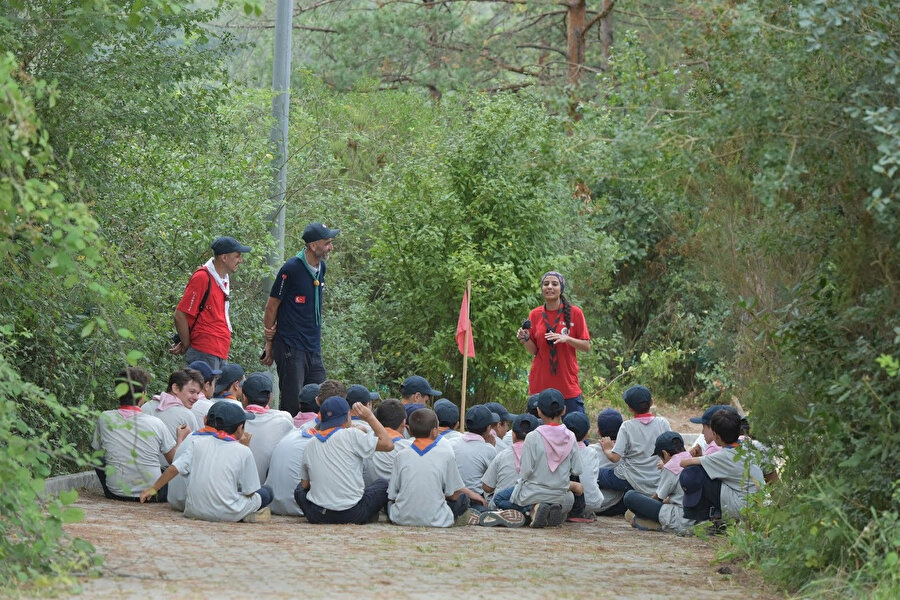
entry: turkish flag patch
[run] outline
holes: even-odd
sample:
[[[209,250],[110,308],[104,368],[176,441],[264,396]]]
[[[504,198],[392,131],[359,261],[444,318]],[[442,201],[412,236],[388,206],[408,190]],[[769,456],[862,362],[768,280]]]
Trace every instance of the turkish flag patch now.
[[[306,296],[298,295],[299,296],[295,296],[295,303],[301,304],[305,304],[306,302]]]

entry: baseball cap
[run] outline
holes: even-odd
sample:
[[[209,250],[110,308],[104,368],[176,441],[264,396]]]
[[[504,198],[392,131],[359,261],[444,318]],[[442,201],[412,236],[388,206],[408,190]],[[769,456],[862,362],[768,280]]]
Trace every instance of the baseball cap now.
[[[244,411],[241,407],[234,403],[229,401],[216,401],[210,408],[207,414],[206,419],[210,426],[220,429],[229,428],[240,424],[246,421],[255,419],[255,414]]]
[[[683,439],[681,435],[674,431],[666,431],[656,437],[655,444],[654,455],[661,456],[663,451],[665,451],[672,455],[676,454],[674,447],[674,441],[677,440],[681,442],[681,446],[683,447]]]
[[[572,433],[574,433],[577,439],[581,439],[586,436],[590,428],[590,421],[585,413],[579,412],[572,412],[564,416],[563,423]]]
[[[243,393],[248,403],[263,405],[268,404],[270,399],[273,386],[272,376],[266,372],[255,372],[248,376],[243,383],[242,388]]]
[[[705,425],[709,424],[713,415],[720,410],[728,410],[737,414],[737,410],[733,407],[729,405],[712,405],[704,411],[701,417],[693,417],[689,419],[692,423]]]
[[[561,392],[554,388],[548,388],[540,392],[538,399],[538,407],[544,415],[555,414],[561,414],[562,410],[565,406],[564,398]]]
[[[356,384],[348,387],[346,394],[346,402],[351,406],[357,402],[367,404],[379,398],[379,394],[375,392],[371,392],[364,386]]]
[[[326,429],[338,426],[344,424],[347,420],[347,416],[349,413],[349,406],[345,398],[338,396],[331,396],[322,403],[319,413],[320,423],[318,427],[321,429]]]
[[[307,225],[304,229],[302,234],[302,238],[306,243],[310,243],[324,239],[330,239],[335,237],[340,233],[340,229],[331,229],[319,222],[315,222]]]
[[[630,409],[634,410],[641,404],[645,402],[652,402],[652,397],[649,389],[640,385],[636,385],[627,389],[623,394],[623,399]]]
[[[404,396],[409,396],[416,393],[421,393],[429,396],[440,397],[443,392],[432,389],[428,381],[424,378],[416,374],[405,379],[400,387],[401,395]]]
[[[623,418],[620,412],[611,408],[607,408],[599,413],[597,419],[597,427],[602,436],[611,436],[616,433],[617,433],[623,422]]]
[[[513,420],[511,429],[521,437],[523,437],[543,424],[538,417],[528,413],[524,413],[516,416]]]
[[[211,244],[211,248],[216,255],[227,254],[227,253],[236,252],[246,253],[251,252],[252,248],[241,244],[234,238],[229,236],[221,236],[216,238]]]
[[[221,373],[216,383],[215,390],[216,395],[221,394],[235,382],[243,379],[245,373],[242,367],[235,363],[227,363],[223,368]]]
[[[449,427],[455,425],[459,420],[459,410],[455,404],[449,400],[444,398],[441,398],[435,402],[433,409],[438,417],[439,425],[442,426]]]
[[[319,384],[313,383],[305,385],[301,390],[299,398],[300,408],[300,412],[318,412],[319,407],[316,401],[319,391]]]
[[[499,422],[499,416],[494,413],[485,405],[481,404],[472,407],[466,412],[465,419],[466,430],[483,430],[491,425]]]
[[[202,374],[205,381],[211,381],[215,376],[219,375],[223,372],[218,369],[213,369],[207,362],[200,360],[189,363],[188,367],[198,371]]]
[[[404,405],[405,410],[407,415],[407,421],[412,413],[422,408],[428,408],[424,404],[420,403],[412,403],[410,404]]]
[[[683,470],[679,476],[679,483],[684,493],[683,500],[683,506],[687,508],[694,508],[700,501],[702,494],[705,472],[702,467],[697,469],[691,468],[687,468]]]
[[[526,411],[531,414],[535,416],[537,415],[537,408],[538,404],[539,394],[532,394],[527,400],[527,406]]]
[[[501,422],[510,422],[514,419],[516,415],[512,414],[501,404],[497,402],[489,402],[484,404],[493,412],[499,416]]]

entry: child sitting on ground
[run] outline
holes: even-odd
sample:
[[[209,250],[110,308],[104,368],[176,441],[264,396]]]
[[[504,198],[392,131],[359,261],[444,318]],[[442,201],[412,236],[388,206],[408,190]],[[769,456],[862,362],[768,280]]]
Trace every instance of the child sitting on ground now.
[[[276,445],[286,434],[294,429],[292,418],[289,412],[270,409],[269,405],[273,387],[272,376],[266,372],[257,372],[248,376],[243,384],[242,389],[246,411],[254,413],[255,419],[247,422],[245,426],[246,431],[252,436],[249,447],[253,454],[260,481],[265,481],[268,473],[271,456]]]
[[[617,439],[618,433],[623,422],[623,418],[620,412],[612,408],[606,408],[597,415],[597,431],[601,443],[606,437],[614,444]],[[600,442],[589,446],[589,452],[583,458],[591,458],[583,464],[585,478],[589,473],[593,473],[593,478],[597,481],[600,469],[612,469],[616,466],[607,457]],[[624,491],[620,490],[602,489],[603,501],[600,508],[595,513],[600,516],[619,516],[624,514],[626,510],[623,501]]]
[[[495,491],[514,487],[520,477],[520,465],[522,450],[526,437],[541,425],[540,419],[528,413],[514,417],[511,430],[513,435],[511,446],[499,452],[489,466],[482,479],[482,487],[485,493],[492,496]],[[490,508],[496,508],[491,496],[490,501]]]
[[[721,449],[714,441],[714,435],[709,425],[712,417],[715,413],[721,410],[728,410],[732,412],[737,412],[734,407],[727,405],[713,405],[706,409],[700,417],[693,417],[688,420],[693,423],[702,425],[702,434],[698,436],[690,450],[691,455],[697,457],[716,452]]]
[[[598,485],[605,495],[605,489],[624,491],[633,489],[650,497],[654,493],[658,484],[659,474],[657,467],[658,458],[653,455],[656,439],[661,433],[672,430],[669,423],[665,418],[655,416],[649,412],[653,402],[650,391],[646,387],[638,385],[630,388],[624,392],[623,399],[633,413],[633,417],[622,424],[615,442],[609,439],[601,439],[600,443],[604,453],[610,462],[615,464],[614,468],[601,468],[598,473]]]
[[[398,453],[412,444],[411,440],[404,437],[403,433],[406,428],[406,411],[400,400],[390,399],[381,403],[375,411],[375,417],[383,426],[394,443],[394,449],[390,452],[377,452],[364,463],[364,479],[367,485],[371,484],[377,479],[390,480],[394,462]]]
[[[317,416],[319,407],[315,400],[319,393],[320,385],[316,383],[307,384],[301,389],[299,397],[299,411],[293,418],[294,427],[299,428],[306,423],[314,420]]]
[[[465,486],[483,497],[484,493],[481,484],[484,474],[496,455],[496,449],[491,443],[491,427],[498,422],[499,417],[490,411],[486,406],[480,404],[472,407],[466,412],[465,420],[466,432],[459,441],[453,445],[460,474]],[[486,510],[486,501],[482,498],[482,502],[478,502],[471,507],[477,510]]]
[[[568,521],[577,522],[589,522],[594,520],[594,513],[603,506],[603,497],[596,479],[598,468],[597,454],[587,443],[585,439],[590,428],[590,422],[586,414],[581,412],[573,412],[564,416],[563,423],[576,437],[576,445],[582,465],[583,474],[579,476],[573,476],[572,480],[582,483],[583,494],[575,494],[573,507],[569,514]]]
[[[461,439],[463,434],[455,429],[459,424],[460,411],[454,403],[442,397],[434,403],[434,411],[437,416],[439,424],[439,430],[438,439],[446,442],[453,443]]]
[[[659,456],[665,465],[661,471],[657,492],[650,498],[633,490],[625,491],[624,502],[628,510],[624,518],[637,529],[671,531],[683,534],[689,533],[697,521],[684,517],[683,510],[683,492],[679,484],[679,476],[682,471],[681,461],[692,456],[685,450],[683,439],[677,432],[669,431],[661,434],[656,438],[654,455]]]
[[[256,417],[252,413],[247,413],[234,403],[222,400],[215,403],[208,412],[206,420],[207,426],[193,434],[190,445],[159,478],[153,485],[142,492],[140,498],[141,502],[146,502],[179,473],[187,476],[187,491],[184,514],[188,517],[211,521],[237,522],[242,520],[252,522],[268,520],[270,513],[268,506],[272,499],[271,489],[260,485],[256,467],[249,446],[249,436],[244,430],[245,422]]]

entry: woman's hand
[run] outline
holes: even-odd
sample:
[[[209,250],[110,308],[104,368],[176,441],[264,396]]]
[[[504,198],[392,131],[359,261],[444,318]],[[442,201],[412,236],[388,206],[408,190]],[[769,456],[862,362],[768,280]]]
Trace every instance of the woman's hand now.
[[[530,330],[519,328],[516,333],[517,339],[522,343],[526,343],[530,338]]]

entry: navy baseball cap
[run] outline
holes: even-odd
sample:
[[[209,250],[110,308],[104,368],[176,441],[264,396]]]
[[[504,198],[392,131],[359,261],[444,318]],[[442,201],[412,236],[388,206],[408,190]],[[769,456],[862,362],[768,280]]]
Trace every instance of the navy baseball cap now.
[[[574,433],[577,439],[581,439],[585,437],[590,429],[590,421],[585,413],[579,412],[572,412],[564,416],[563,423],[572,433]]]
[[[538,404],[539,394],[532,394],[527,400],[527,406],[526,411],[532,415],[537,416],[537,410]]]
[[[324,401],[321,405],[319,413],[320,424],[317,428],[326,429],[342,425],[347,421],[347,417],[349,413],[349,406],[345,398],[338,396],[331,396]]]
[[[412,413],[422,408],[428,408],[424,404],[418,403],[412,403],[410,404],[404,405],[405,410],[407,415],[407,421]]]
[[[684,493],[683,500],[683,506],[686,508],[693,508],[699,503],[702,496],[703,485],[705,476],[705,470],[702,467],[698,468],[685,468],[679,476],[679,483]]]
[[[623,418],[620,412],[611,408],[607,408],[599,413],[597,419],[597,428],[601,435],[611,437],[612,435],[617,433],[623,422]]]
[[[503,405],[497,402],[489,402],[484,404],[493,412],[499,416],[501,422],[511,422],[516,416],[515,414],[511,414]]]
[[[623,399],[629,408],[635,410],[641,403],[648,402],[652,402],[652,397],[649,389],[640,385],[636,385],[627,389],[623,394]]]
[[[273,386],[272,376],[266,372],[255,372],[248,376],[243,383],[242,388],[243,393],[248,403],[256,404],[264,406],[268,404],[270,400]]]
[[[348,387],[346,394],[346,401],[351,406],[357,402],[367,404],[379,398],[379,393],[371,392],[364,386],[356,384]]]
[[[692,423],[705,425],[709,424],[713,415],[720,410],[728,410],[737,414],[737,410],[733,407],[729,405],[713,405],[706,409],[701,417],[694,417],[689,419]]]
[[[207,414],[206,418],[208,425],[220,429],[229,428],[243,423],[248,420],[254,420],[256,414],[244,411],[243,408],[233,402],[227,401],[216,401],[210,408]]]
[[[214,254],[218,255],[236,252],[246,253],[251,252],[252,248],[241,244],[234,238],[229,236],[228,236],[222,236],[215,238],[211,245],[211,248]]]
[[[658,456],[662,456],[662,452],[665,451],[672,455],[677,453],[674,447],[675,440],[679,441],[682,448],[683,448],[684,444],[682,436],[678,433],[674,431],[666,431],[659,435],[655,441],[655,448],[653,454]]]
[[[444,398],[441,398],[435,402],[433,409],[437,415],[440,426],[451,427],[459,422],[459,410],[455,404],[449,400]]]
[[[227,363],[223,368],[215,387],[215,394],[217,395],[223,393],[225,389],[229,388],[235,381],[241,381],[244,377],[245,373],[242,367],[235,363]]]
[[[466,430],[483,430],[491,425],[499,422],[499,416],[482,403],[474,406],[467,410],[465,417]]]
[[[223,372],[218,369],[213,369],[207,362],[200,360],[191,362],[188,366],[190,368],[199,371],[203,376],[204,380],[208,382],[212,380],[215,376],[219,375]]]
[[[425,395],[436,397],[440,397],[443,392],[432,389],[428,381],[424,378],[416,374],[405,379],[400,387],[401,395],[404,396],[410,396],[416,393],[421,393]]]
[[[524,437],[530,432],[535,430],[542,425],[542,421],[537,417],[529,413],[525,413],[516,416],[513,420],[511,429],[520,437]]]
[[[335,238],[340,233],[340,229],[331,229],[319,222],[315,222],[307,225],[304,229],[302,234],[302,238],[306,243],[310,243],[321,240]]]
[[[544,415],[555,414],[561,414],[562,410],[565,406],[564,398],[561,392],[554,388],[548,388],[540,392],[537,406]]]
[[[313,383],[305,385],[301,390],[299,396],[300,410],[302,412],[318,412],[319,407],[316,401],[319,391],[319,384]]]

